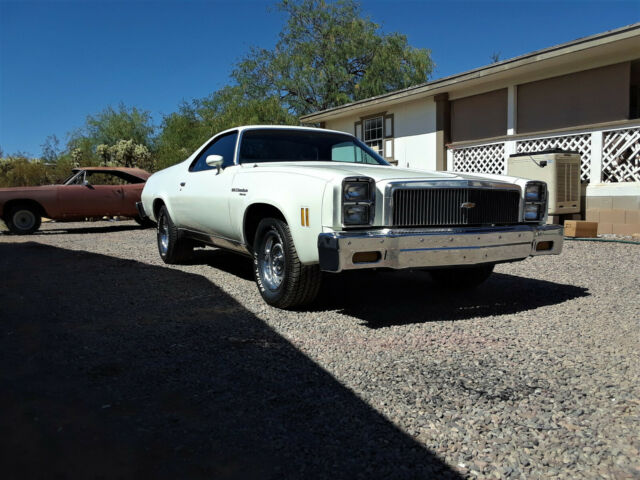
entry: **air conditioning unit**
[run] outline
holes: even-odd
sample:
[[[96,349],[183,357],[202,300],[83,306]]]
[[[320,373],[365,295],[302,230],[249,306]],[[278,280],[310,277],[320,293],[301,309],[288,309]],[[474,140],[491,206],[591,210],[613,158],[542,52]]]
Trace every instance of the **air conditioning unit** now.
[[[547,183],[549,196],[548,211],[549,215],[557,215],[580,212],[580,152],[553,149],[538,152],[513,154],[508,158],[507,175],[534,180],[540,180]]]

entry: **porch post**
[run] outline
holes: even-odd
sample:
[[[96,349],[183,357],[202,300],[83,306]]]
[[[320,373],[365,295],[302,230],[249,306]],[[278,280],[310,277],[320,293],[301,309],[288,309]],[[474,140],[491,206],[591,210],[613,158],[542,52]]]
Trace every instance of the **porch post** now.
[[[591,153],[590,176],[589,183],[593,185],[602,183],[602,165],[603,143],[603,131],[595,131],[591,133]]]

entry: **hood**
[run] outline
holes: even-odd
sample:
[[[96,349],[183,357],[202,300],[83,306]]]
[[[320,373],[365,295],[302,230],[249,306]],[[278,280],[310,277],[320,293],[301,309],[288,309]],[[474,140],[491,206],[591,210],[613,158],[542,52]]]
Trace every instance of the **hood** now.
[[[451,172],[435,171],[401,168],[393,166],[385,166],[349,163],[329,162],[277,162],[272,163],[243,164],[242,168],[255,168],[265,172],[278,172],[284,169],[288,172],[312,176],[330,181],[337,178],[342,178],[346,176],[365,176],[373,178],[376,183],[389,181],[442,180],[464,180],[468,179],[477,180],[486,179],[511,183],[511,178],[497,175],[481,175],[463,174]]]

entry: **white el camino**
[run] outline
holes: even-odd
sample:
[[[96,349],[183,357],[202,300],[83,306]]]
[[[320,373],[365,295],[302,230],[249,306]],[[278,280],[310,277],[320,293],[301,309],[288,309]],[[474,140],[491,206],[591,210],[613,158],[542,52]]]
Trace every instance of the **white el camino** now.
[[[209,140],[186,160],[151,176],[146,182],[138,208],[141,217],[157,221],[157,242],[160,255],[167,264],[186,262],[195,247],[210,245],[253,256],[256,283],[266,303],[287,309],[313,301],[318,292],[323,272],[338,272],[355,269],[429,269],[435,282],[456,288],[469,288],[485,281],[497,263],[523,260],[533,255],[560,254],[564,235],[561,226],[546,225],[547,189],[543,182],[496,175],[470,175],[396,168],[355,137],[342,132],[300,127],[248,126],[224,131]]]

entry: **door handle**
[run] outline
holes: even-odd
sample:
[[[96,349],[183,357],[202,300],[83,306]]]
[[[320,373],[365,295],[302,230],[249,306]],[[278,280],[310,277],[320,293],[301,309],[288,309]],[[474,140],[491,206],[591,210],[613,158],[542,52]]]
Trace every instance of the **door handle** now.
[[[180,182],[180,186],[183,187],[186,185],[186,182]]]

